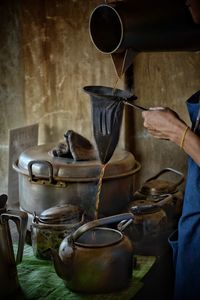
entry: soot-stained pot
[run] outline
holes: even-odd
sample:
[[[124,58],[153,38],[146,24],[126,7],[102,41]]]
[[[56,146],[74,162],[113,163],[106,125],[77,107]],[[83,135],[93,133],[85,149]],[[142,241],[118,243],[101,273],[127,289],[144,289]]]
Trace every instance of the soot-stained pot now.
[[[47,260],[51,259],[50,253],[47,250],[51,248],[58,250],[61,242],[66,236],[72,233],[80,227],[84,222],[84,215],[82,211],[79,207],[73,205],[67,204],[66,205],[56,206],[51,208],[44,211],[38,216],[35,215],[32,221],[31,230],[31,237],[33,252],[37,258]]]
[[[134,216],[132,224],[124,229],[124,234],[126,234],[133,243],[135,249],[135,253],[142,255],[160,255],[166,248],[167,239],[166,234],[168,227],[168,220],[166,212],[162,208],[158,206],[152,201],[144,199],[146,200],[140,200],[132,201],[129,205],[128,211],[132,213]],[[123,226],[123,224],[119,224],[119,226]]]
[[[144,200],[151,201],[153,205],[162,208],[166,212],[168,220],[168,228],[176,229],[178,221],[182,211],[183,196],[183,192],[179,188],[180,185],[184,183],[184,175],[180,172],[171,168],[165,168],[152,177],[146,180],[139,190],[135,192],[133,198],[133,202],[139,200]]]
[[[93,218],[94,216],[96,197],[99,177],[102,166],[99,160],[85,161],[76,161],[70,158],[52,157],[51,150],[56,147],[54,143],[32,147],[21,153],[18,160],[13,165],[14,169],[18,172],[19,178],[19,200],[21,209],[31,214],[35,211],[37,215],[41,214],[44,210],[54,206],[66,204],[78,205],[84,210],[87,216]],[[140,169],[140,165],[131,153],[123,150],[116,150],[112,158],[106,167],[101,190],[99,206],[99,217],[102,217],[121,213],[126,206],[131,201],[134,190],[134,176]]]
[[[134,247],[128,237],[118,230],[105,227],[113,223],[123,221],[130,221],[134,216],[130,213],[126,213],[95,220],[85,224],[78,229],[71,235],[65,238],[61,243],[59,249],[59,253],[53,249],[51,249],[56,273],[63,279],[66,286],[73,291],[87,293],[107,293],[117,291],[128,287],[132,277],[134,258],[133,260]]]
[[[168,247],[168,237],[172,231],[173,231],[177,228],[182,209],[183,197],[183,192],[178,188],[184,181],[184,175],[180,172],[171,168],[165,168],[152,177],[146,180],[139,190],[134,193],[133,199],[129,204],[127,211],[131,211],[134,215],[134,222],[124,231],[134,243],[136,252],[143,255],[161,255]]]

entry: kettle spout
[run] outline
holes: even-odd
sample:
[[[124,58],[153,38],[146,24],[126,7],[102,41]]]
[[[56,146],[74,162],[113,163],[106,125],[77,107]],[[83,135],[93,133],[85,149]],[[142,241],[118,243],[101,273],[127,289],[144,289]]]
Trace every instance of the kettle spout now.
[[[68,261],[63,262],[59,255],[55,249],[50,248],[51,254],[53,261],[55,270],[58,276],[62,278],[62,279],[67,281],[71,279],[72,272],[71,266],[71,262],[68,263]]]

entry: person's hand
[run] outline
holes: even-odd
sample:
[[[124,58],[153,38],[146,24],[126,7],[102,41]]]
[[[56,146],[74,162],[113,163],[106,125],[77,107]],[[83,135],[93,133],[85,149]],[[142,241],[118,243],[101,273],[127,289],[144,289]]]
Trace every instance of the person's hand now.
[[[179,142],[180,136],[186,125],[179,117],[177,113],[169,108],[161,107],[155,107],[150,109],[142,112],[142,116],[144,120],[143,124],[144,126],[150,134],[156,138],[163,139],[168,139],[178,144]]]

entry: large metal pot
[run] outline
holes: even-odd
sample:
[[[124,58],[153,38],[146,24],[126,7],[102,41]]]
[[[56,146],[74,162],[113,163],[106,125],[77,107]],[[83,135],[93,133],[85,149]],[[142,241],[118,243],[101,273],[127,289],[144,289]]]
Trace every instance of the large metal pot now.
[[[89,218],[94,218],[95,205],[99,178],[102,166],[99,160],[87,161],[77,161],[67,158],[59,158],[51,156],[51,150],[56,146],[53,144],[47,144],[29,148],[20,155],[19,160],[15,162],[13,166],[19,175],[19,200],[21,209],[31,214],[34,212],[38,215],[47,209],[53,206],[67,204],[77,205],[81,207]],[[121,213],[132,199],[134,188],[134,176],[140,169],[140,164],[136,161],[134,156],[129,152],[122,150],[116,150],[114,155],[106,167],[100,196],[99,209],[99,216],[107,216]]]

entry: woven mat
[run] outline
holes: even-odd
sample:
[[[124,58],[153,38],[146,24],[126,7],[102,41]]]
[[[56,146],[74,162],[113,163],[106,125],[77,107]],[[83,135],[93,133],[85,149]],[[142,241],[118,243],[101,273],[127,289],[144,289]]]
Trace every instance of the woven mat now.
[[[29,299],[40,300],[44,299],[49,300],[65,300],[63,299],[72,300],[108,300],[112,299],[119,300],[128,300],[133,299],[134,295],[143,287],[142,279],[148,272],[153,265],[156,259],[154,256],[135,256],[137,261],[136,267],[134,268],[132,281],[130,287],[122,291],[114,293],[106,294],[85,295],[72,292],[66,288],[61,278],[57,276],[52,262],[48,261],[40,260],[33,256],[32,247],[25,245],[23,260],[23,262],[17,266],[20,285],[22,290],[20,294],[15,296],[15,300]]]

